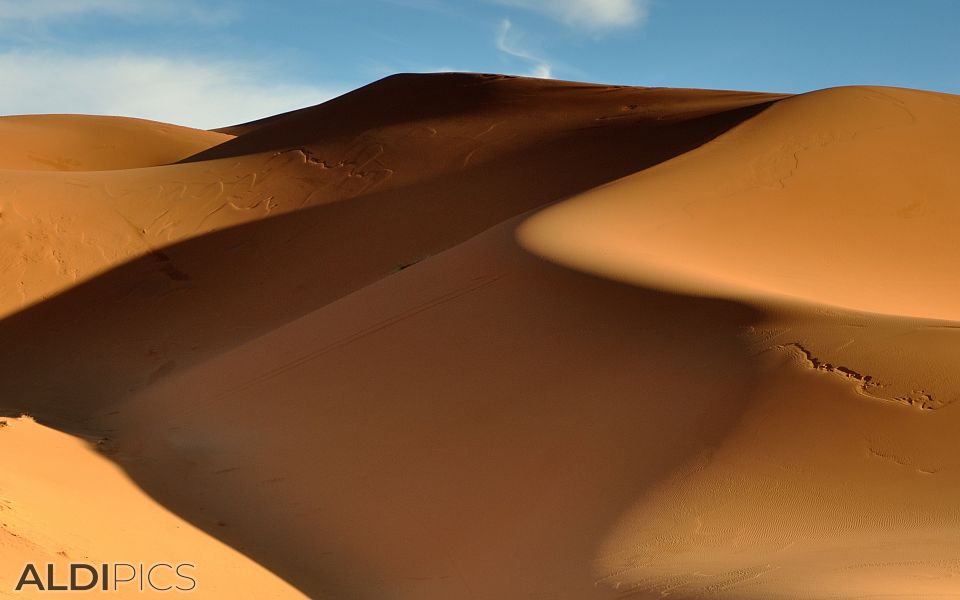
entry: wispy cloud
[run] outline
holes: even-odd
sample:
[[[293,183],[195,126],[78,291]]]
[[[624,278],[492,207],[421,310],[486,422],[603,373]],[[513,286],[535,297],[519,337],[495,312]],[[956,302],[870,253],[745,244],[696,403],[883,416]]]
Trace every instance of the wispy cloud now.
[[[272,74],[269,65],[253,65],[223,60],[178,59],[158,56],[120,55],[78,57],[60,54],[11,51],[0,54],[0,114],[77,113],[131,116],[202,128],[212,128],[247,121],[322,102],[344,90],[297,82],[278,81]]]
[[[494,0],[500,4],[525,9],[543,14],[571,26],[595,31],[627,27],[643,24],[648,17],[650,0]]]
[[[509,19],[503,19],[500,24],[496,38],[496,48],[506,54],[532,63],[531,69],[527,74],[532,77],[547,78],[552,78],[552,67],[547,61],[533,54],[523,46],[522,36],[517,33]]]
[[[97,15],[127,18],[145,17],[180,18],[186,17],[195,21],[217,23],[228,21],[235,15],[231,8],[221,2],[202,2],[195,0],[6,0],[0,0],[0,24],[25,23],[38,24],[55,20],[88,15]]]

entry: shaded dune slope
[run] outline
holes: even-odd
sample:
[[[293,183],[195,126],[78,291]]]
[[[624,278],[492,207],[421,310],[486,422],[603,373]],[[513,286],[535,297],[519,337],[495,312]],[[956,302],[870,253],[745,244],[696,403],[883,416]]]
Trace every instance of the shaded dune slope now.
[[[110,456],[155,499],[313,597],[348,598],[806,598],[953,597],[960,556],[958,409],[955,245],[946,241],[957,221],[955,163],[960,107],[956,97],[882,88],[840,88],[788,98],[738,93],[624,88],[484,76],[434,75],[389,78],[325,104],[235,129],[239,136],[170,166],[84,178],[86,210],[97,211],[97,198],[141,233],[125,252],[88,265],[90,278],[0,320],[0,394],[7,408],[107,437]],[[133,211],[147,189],[172,179],[225,187],[217,194],[150,195],[150,213]]]
[[[229,524],[220,535],[311,595],[332,597],[497,598],[541,594],[557,598],[761,598],[908,597],[951,593],[960,517],[951,503],[960,486],[952,432],[957,430],[956,322],[912,317],[921,310],[906,302],[879,315],[837,305],[829,294],[858,285],[855,275],[837,276],[763,241],[822,226],[823,207],[858,214],[857,237],[834,235],[838,259],[870,267],[860,250],[893,233],[920,241],[930,226],[899,214],[911,182],[930,176],[943,185],[927,189],[926,202],[950,222],[955,187],[938,162],[904,164],[881,197],[853,186],[847,177],[867,178],[897,142],[913,144],[912,153],[936,150],[950,133],[950,98],[862,88],[822,91],[782,102],[690,153],[533,214],[515,218],[389,278],[364,287],[252,342],[137,393],[101,421],[117,432],[128,470],[150,492],[202,527],[217,518]],[[701,262],[721,277],[744,277],[737,269],[808,269],[804,282],[821,284],[805,295],[768,292],[759,275],[742,287],[689,274]],[[846,151],[819,159],[814,148],[781,188],[778,166],[797,151],[790,136],[848,144]],[[880,94],[895,93],[917,115],[929,107],[930,134],[905,128]],[[748,260],[733,261],[735,230],[740,245],[754,244]],[[579,274],[527,255],[526,248],[590,274]],[[776,219],[756,205],[763,199],[788,218]],[[817,196],[802,186],[808,178],[826,183]],[[261,518],[280,498],[284,503],[272,521]],[[922,245],[911,258],[937,260]],[[172,483],[189,477],[191,497]],[[155,428],[175,413],[167,432]],[[198,511],[191,494],[204,498]]]
[[[68,186],[85,200],[51,206],[60,233],[55,241],[22,233],[13,261],[44,241],[63,247],[51,263],[51,288],[72,284],[76,287],[0,321],[6,371],[0,381],[0,390],[8,407],[51,419],[82,419],[94,407],[112,404],[134,390],[299,316],[523,212],[646,167],[695,147],[769,104],[772,96],[719,92],[636,89],[453,75],[394,77],[369,87],[363,93],[376,95],[377,86],[403,84],[418,94],[448,95],[452,108],[432,113],[396,106],[389,128],[367,130],[368,123],[383,119],[383,106],[370,102],[357,106],[357,124],[334,138],[308,137],[310,146],[266,145],[277,149],[249,155],[69,180],[45,181],[43,186]],[[97,232],[117,226],[116,237],[103,245],[126,246],[125,252],[113,251],[112,262],[142,256],[82,284],[84,274],[110,264],[99,244],[91,245],[84,221],[99,216]],[[332,120],[344,128],[342,115],[328,115],[324,105],[290,114],[296,135]],[[497,97],[484,109],[460,112],[455,101],[479,92],[476,87]],[[538,97],[542,89],[550,101],[528,106],[522,99]],[[45,226],[43,218],[25,219],[28,228]],[[69,264],[79,256],[90,256],[89,263]],[[19,201],[15,209],[38,205]]]
[[[737,331],[755,318],[749,309],[729,303],[651,292],[564,270],[526,254],[512,240],[515,222],[508,222],[457,247],[356,292],[183,375],[163,380],[99,417],[119,448],[118,459],[147,491],[198,526],[206,528],[314,597],[509,598],[545,594],[553,598],[592,598],[596,589],[590,563],[603,534],[643,491],[706,444],[718,442],[737,417],[755,375]]]
[[[504,76],[455,73],[449,74],[393,75],[316,106],[287,113],[237,127],[243,133],[236,138],[196,154],[185,161],[206,160],[266,152],[355,141],[360,133],[371,132],[386,136],[402,125],[405,135],[459,137],[459,146],[467,151],[446,161],[429,161],[421,157],[416,171],[398,174],[402,176],[423,176],[435,169],[447,169],[453,164],[475,160],[482,163],[487,153],[499,153],[508,148],[534,147],[540,142],[575,132],[583,135],[588,130],[600,130],[610,133],[628,124],[656,130],[660,126],[770,102],[785,97],[774,94],[612,86]],[[701,125],[706,129],[713,123],[715,134],[755,112],[757,108]],[[681,134],[671,143],[682,145],[691,141]],[[411,123],[423,130],[409,130]],[[632,126],[634,136],[642,133]]]
[[[104,446],[94,438],[71,435],[45,427],[26,416],[18,419],[4,419],[0,439],[0,468],[4,474],[0,492],[0,561],[6,566],[0,573],[0,596],[7,598],[43,598],[51,591],[38,593],[30,584],[15,592],[24,564],[31,563],[44,575],[46,563],[55,565],[56,585],[66,585],[71,563],[99,564],[104,561],[123,561],[132,556],[148,565],[182,559],[199,568],[182,571],[202,582],[192,593],[201,597],[258,600],[267,597],[301,598],[295,589],[241,553],[192,526],[148,496],[104,452]],[[121,599],[144,598],[136,581],[121,588],[101,595],[91,590],[85,594]],[[161,567],[154,578],[157,587],[190,584]],[[82,586],[87,579],[77,579]]]

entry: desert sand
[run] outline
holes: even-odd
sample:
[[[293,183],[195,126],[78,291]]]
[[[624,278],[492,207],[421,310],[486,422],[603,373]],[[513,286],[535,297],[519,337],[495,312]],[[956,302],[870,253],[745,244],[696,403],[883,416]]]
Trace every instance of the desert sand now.
[[[121,117],[23,116],[0,117],[0,392],[7,425],[0,428],[0,594],[9,594],[25,562],[178,560],[197,564],[197,598],[465,599],[725,599],[960,598],[960,352],[960,250],[953,230],[960,224],[960,97],[914,90],[851,86],[795,95],[609,86],[472,74],[396,75],[314,107],[208,132]]]

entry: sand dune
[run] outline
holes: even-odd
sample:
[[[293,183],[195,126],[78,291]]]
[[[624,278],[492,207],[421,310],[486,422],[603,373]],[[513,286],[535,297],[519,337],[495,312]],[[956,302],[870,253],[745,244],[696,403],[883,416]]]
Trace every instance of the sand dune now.
[[[451,103],[484,89],[496,98],[486,109],[440,110],[432,119],[402,103],[390,113],[395,124],[382,131],[366,129],[367,123],[384,117],[380,103],[357,107],[358,124],[339,137],[307,137],[313,125],[344,120],[325,105],[289,115],[288,134],[302,136],[289,148],[274,144],[252,155],[153,168],[65,175],[10,172],[0,188],[9,225],[0,232],[0,259],[5,264],[0,313],[17,313],[0,322],[0,363],[11,366],[0,378],[0,393],[22,409],[44,418],[83,418],[93,406],[109,405],[131,391],[263,333],[439,252],[516,215],[646,167],[698,146],[771,102],[772,96],[718,92],[637,89],[469,76],[408,76],[388,79],[366,88],[365,95],[382,85],[392,92],[398,81],[418,92],[449,96]],[[553,118],[523,100],[543,91],[555,105]],[[548,177],[533,177],[555,164],[579,165]],[[633,151],[611,156],[602,149],[630,144]],[[622,110],[646,98],[649,107]]]
[[[175,162],[228,140],[230,135],[134,118],[81,115],[27,115],[0,117],[0,138],[3,142],[0,152],[0,169],[71,171],[98,171],[156,166]]]
[[[45,596],[28,587],[23,592],[13,592],[26,562],[38,565],[55,564],[60,578],[54,582],[63,586],[70,563],[100,564],[104,562],[155,563],[184,561],[197,567],[182,570],[201,582],[193,593],[206,597],[238,598],[301,597],[294,589],[243,555],[188,524],[142,492],[110,459],[110,440],[79,438],[46,428],[27,418],[2,420],[0,443],[0,466],[4,475],[0,496],[0,597]],[[102,595],[120,598],[143,598],[136,581]],[[158,569],[157,586],[178,585],[189,589],[194,584]],[[121,570],[121,577],[128,577],[128,570]]]
[[[639,290],[559,269],[525,254],[512,243],[512,221],[458,247],[357,292],[195,370],[137,395],[104,420],[133,453],[170,459],[188,452],[198,464],[191,471],[177,470],[192,494],[221,509],[224,521],[242,524],[228,532],[239,545],[259,538],[263,562],[314,595],[373,597],[395,592],[414,597],[518,597],[547,591],[555,597],[584,597],[594,586],[589,566],[595,538],[646,484],[656,480],[705,440],[716,439],[735,418],[752,375],[735,332],[749,321],[750,310],[725,303],[693,301]],[[147,490],[176,490],[159,471],[129,471]],[[164,414],[178,414],[177,429],[149,434]],[[693,361],[713,375],[690,379],[686,362]],[[256,516],[281,498],[284,505],[269,521]],[[191,500],[172,495],[163,502],[187,511]],[[674,422],[691,435],[680,437],[663,428],[663,421]],[[703,401],[678,406],[670,397],[703,397]],[[590,363],[592,375],[559,371]],[[221,420],[226,404],[235,408],[229,421]],[[716,335],[705,339],[701,331],[716,324]],[[331,544],[345,547],[345,553],[326,554]],[[241,496],[245,480],[259,483]],[[211,482],[210,472],[233,469]]]
[[[952,598],[960,596],[960,461],[957,455],[960,321],[952,226],[958,222],[955,136],[960,132],[960,99],[942,94],[872,87],[838,88],[789,97],[750,93],[630,88],[461,74],[391,77],[319,106],[221,130],[222,139],[173,160],[80,173],[39,172],[21,166],[0,172],[1,237],[4,318],[0,322],[0,394],[7,409],[102,443],[99,452],[23,418],[0,430],[0,443],[26,450],[46,445],[77,471],[98,474],[87,484],[15,471],[17,485],[0,488],[13,505],[3,527],[34,546],[2,545],[5,564],[55,554],[54,536],[73,535],[69,555],[150,554],[115,532],[89,533],[49,497],[52,484],[78,489],[77,511],[94,520],[108,492],[113,510],[142,516],[157,533],[180,527],[165,547],[209,565],[210,597],[237,597],[236,588],[264,597],[447,599],[556,598]]]
[[[960,274],[949,267],[960,259],[960,247],[952,242],[952,228],[960,216],[960,205],[956,201],[955,166],[960,159],[955,137],[960,128],[960,99],[952,95],[888,88],[850,87],[820,91],[785,100],[717,141],[684,156],[539,214],[525,229],[533,247],[542,239],[544,254],[570,253],[570,262],[628,280],[657,284],[644,277],[648,271],[662,271],[667,286],[685,274],[687,291],[717,290],[724,295],[793,298],[870,312],[936,319],[960,319]]]

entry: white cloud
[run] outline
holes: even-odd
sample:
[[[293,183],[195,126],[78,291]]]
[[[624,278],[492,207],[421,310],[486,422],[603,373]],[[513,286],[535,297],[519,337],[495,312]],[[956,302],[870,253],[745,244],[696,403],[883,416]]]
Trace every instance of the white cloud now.
[[[239,123],[322,102],[337,95],[341,90],[311,84],[279,81],[270,75],[270,66],[218,60],[202,61],[138,55],[77,57],[60,54],[10,51],[0,54],[0,114],[74,113],[131,116],[202,128],[212,128]]]
[[[134,17],[169,18],[187,17],[200,22],[220,22],[228,20],[233,16],[233,12],[222,4],[192,0],[0,0],[0,25],[21,22],[39,23],[51,20],[93,14],[130,18]]]
[[[496,38],[496,47],[501,51],[511,56],[525,60],[533,63],[528,75],[533,77],[546,78],[552,78],[552,69],[550,64],[543,59],[538,57],[531,53],[522,46],[522,41],[514,29],[509,19],[502,19]]]
[[[129,12],[137,8],[137,3],[129,0],[36,0],[32,2],[26,2],[15,0],[0,0],[0,20],[4,21],[15,20],[22,20],[33,21],[56,17],[75,15],[91,12]]]
[[[650,0],[496,0],[499,4],[517,7],[541,13],[573,27],[585,28],[594,31],[639,25],[646,21],[648,16]]]

